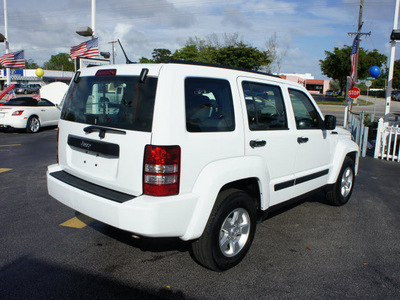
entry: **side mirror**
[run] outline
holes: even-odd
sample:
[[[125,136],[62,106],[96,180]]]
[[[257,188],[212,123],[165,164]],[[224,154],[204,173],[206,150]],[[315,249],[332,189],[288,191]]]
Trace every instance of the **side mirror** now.
[[[336,116],[330,115],[326,115],[325,117],[324,126],[325,128],[323,129],[330,130],[334,130],[336,127]]]

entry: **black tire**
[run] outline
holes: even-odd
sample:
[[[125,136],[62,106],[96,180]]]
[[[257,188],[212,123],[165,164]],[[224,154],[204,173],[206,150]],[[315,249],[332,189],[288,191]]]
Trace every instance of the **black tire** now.
[[[35,133],[39,131],[40,127],[40,122],[37,116],[32,116],[28,119],[27,124],[26,131],[29,133]]]
[[[235,266],[244,258],[250,247],[254,237],[256,226],[256,210],[254,200],[246,193],[240,190],[232,189],[221,192],[217,199],[205,229],[201,237],[192,243],[193,254],[199,263],[208,268],[215,271],[221,271],[226,270]]]
[[[346,157],[344,161],[336,183],[328,188],[326,195],[326,198],[329,204],[336,206],[340,206],[346,204],[349,200],[353,191],[354,184],[355,180],[354,161],[350,157]]]

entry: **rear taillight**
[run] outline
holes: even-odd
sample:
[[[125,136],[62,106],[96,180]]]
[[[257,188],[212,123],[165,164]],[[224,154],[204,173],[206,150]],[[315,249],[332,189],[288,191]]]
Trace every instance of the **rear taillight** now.
[[[25,111],[23,110],[17,110],[19,111],[14,111],[12,114],[12,116],[18,116],[23,115],[21,114]]]
[[[180,170],[181,151],[179,146],[155,146],[147,145],[145,149],[144,161],[143,184],[143,193],[147,195],[160,196],[176,195],[179,194]]]

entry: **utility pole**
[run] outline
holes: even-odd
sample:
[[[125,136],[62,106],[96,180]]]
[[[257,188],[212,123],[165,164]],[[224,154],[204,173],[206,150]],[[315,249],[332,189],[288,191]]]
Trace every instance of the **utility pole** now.
[[[358,31],[356,32],[348,32],[348,35],[352,36],[354,35],[358,35],[359,37],[358,41],[357,42],[357,56],[355,68],[355,73],[354,82],[357,83],[358,75],[358,63],[359,49],[359,45],[361,40],[361,36],[369,36],[371,35],[371,31],[368,33],[363,33],[361,32],[363,24],[362,18],[363,10],[364,0],[360,0],[359,18],[358,21]]]
[[[108,44],[112,44],[112,50],[113,64],[115,64],[115,48],[114,44],[118,42],[119,41],[110,41],[112,42],[108,42]]]
[[[389,122],[389,118],[391,99],[392,85],[394,69],[395,52],[396,48],[396,40],[398,40],[398,38],[392,38],[392,35],[391,37],[391,49],[389,61],[389,68],[387,85],[386,94],[386,102],[385,109],[384,122]],[[400,1],[396,0],[395,8],[394,21],[393,29],[392,34],[398,29],[399,13]]]
[[[357,53],[355,66],[354,81],[355,86],[357,84],[358,76],[358,69],[359,51],[359,47],[361,39],[361,36],[370,36],[372,32],[366,33],[361,32],[363,24],[362,17],[363,12],[364,0],[360,0],[359,16],[358,23],[358,28],[357,32],[348,32],[348,35],[352,36],[354,35],[359,37],[357,41]],[[344,125],[347,129],[348,111],[352,109],[351,108],[351,100],[349,96],[348,97],[349,83],[349,77],[347,77],[346,88],[346,107],[344,115]],[[357,99],[355,99],[354,101],[355,105],[357,103]]]

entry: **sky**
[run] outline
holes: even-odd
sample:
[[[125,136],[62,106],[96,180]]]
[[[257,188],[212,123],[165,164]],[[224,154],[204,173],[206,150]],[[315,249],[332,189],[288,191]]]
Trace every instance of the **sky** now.
[[[260,50],[267,50],[267,41],[276,34],[278,49],[283,55],[280,69],[280,73],[310,73],[317,79],[327,79],[320,71],[319,60],[326,58],[325,51],[333,51],[335,47],[352,46],[353,38],[347,32],[357,32],[360,0],[282,0],[100,0],[96,0],[95,25],[95,33],[99,40],[100,51],[111,52],[112,47],[109,42],[119,39],[122,43],[128,56],[131,61],[138,61],[141,57],[152,58],[153,49],[164,48],[174,51],[183,48],[190,37],[204,39],[213,34],[222,42],[224,35],[237,35],[241,41]],[[75,34],[76,28],[86,26],[93,27],[91,23],[91,14],[92,0],[7,0],[8,39],[11,51],[25,50],[25,59],[31,59],[39,65],[49,60],[51,56],[63,52],[69,53],[71,47],[89,39]],[[389,57],[391,44],[388,39],[393,28],[395,5],[395,0],[365,0],[363,8],[363,25],[362,32],[371,32],[370,36],[363,37],[360,46],[369,51],[375,49]],[[4,7],[0,4],[0,33],[5,34]],[[116,43],[116,63],[125,63],[125,59],[120,48]],[[0,48],[0,55],[5,53],[4,43]],[[396,59],[400,58],[400,51],[396,51]],[[277,66],[273,66],[273,71],[278,71]]]

